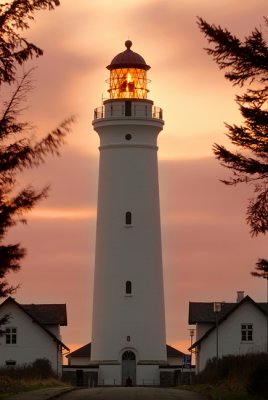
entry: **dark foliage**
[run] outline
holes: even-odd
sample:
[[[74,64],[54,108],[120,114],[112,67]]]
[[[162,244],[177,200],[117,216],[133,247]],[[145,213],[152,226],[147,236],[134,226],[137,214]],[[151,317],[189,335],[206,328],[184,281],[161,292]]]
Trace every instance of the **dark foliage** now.
[[[8,230],[19,222],[26,223],[25,213],[33,208],[39,201],[48,195],[48,186],[38,190],[30,185],[21,188],[19,184],[19,174],[25,169],[35,167],[43,163],[49,154],[59,154],[59,149],[63,145],[66,134],[70,131],[70,126],[74,118],[67,119],[54,130],[41,139],[36,140],[31,123],[20,120],[28,93],[32,89],[31,80],[32,70],[24,73],[26,63],[29,58],[41,56],[44,52],[24,37],[22,33],[29,28],[30,21],[34,19],[35,12],[40,10],[53,9],[60,4],[59,0],[13,0],[0,5],[0,86],[8,85],[12,90],[12,95],[0,105],[0,298],[11,294],[17,289],[8,284],[6,276],[9,272],[19,270],[21,260],[26,254],[25,250],[19,243],[11,244],[6,243],[5,240]],[[0,319],[0,324],[5,321]],[[19,71],[22,75],[19,79]]]
[[[255,277],[259,277],[263,278],[268,279],[268,261],[265,259],[260,258],[256,264],[255,271],[251,272],[251,275]]]
[[[217,361],[215,358],[208,361],[208,362],[204,370],[196,376],[195,383],[214,384],[222,385],[230,390],[241,390],[259,398],[268,398],[268,356],[264,353],[259,353],[257,354],[248,354],[236,356],[225,356]]]
[[[0,368],[0,376],[7,376],[14,379],[32,379],[30,378],[39,379],[46,379],[51,378],[56,376],[52,369],[50,361],[45,358],[40,359],[36,359],[33,363],[24,364],[20,366],[4,367]]]
[[[213,150],[216,157],[224,166],[232,170],[233,176],[227,181],[222,181],[228,185],[235,185],[242,182],[253,184],[255,195],[249,202],[246,212],[246,219],[252,235],[265,234],[268,229],[268,111],[267,107],[268,99],[268,47],[262,31],[256,28],[243,42],[227,30],[215,25],[210,25],[201,18],[198,18],[198,24],[201,30],[207,38],[212,47],[205,50],[211,55],[220,68],[226,70],[225,77],[234,85],[247,86],[244,94],[235,98],[244,121],[242,125],[235,125],[226,124],[227,135],[233,145],[237,147],[238,151],[231,151],[218,144],[214,145]],[[268,27],[268,21],[265,17],[265,26]]]
[[[0,5],[0,85],[3,83],[13,83],[16,79],[17,65],[22,65],[30,58],[41,56],[43,54],[43,50],[42,50],[34,44],[28,41],[25,37],[21,35],[21,32],[29,28],[29,22],[34,19],[35,12],[39,10],[52,9],[60,5],[60,0],[14,0]]]

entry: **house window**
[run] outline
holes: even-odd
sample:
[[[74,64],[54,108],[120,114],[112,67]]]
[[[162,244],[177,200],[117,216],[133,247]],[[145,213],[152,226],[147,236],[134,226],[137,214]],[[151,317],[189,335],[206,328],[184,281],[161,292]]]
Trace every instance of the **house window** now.
[[[245,342],[249,341],[253,341],[253,324],[242,324],[241,327],[241,341]]]
[[[6,360],[5,363],[6,366],[16,366],[16,361],[14,360]]]
[[[132,282],[130,281],[126,281],[126,294],[132,294]]]
[[[6,344],[17,344],[17,328],[6,328]]]
[[[131,225],[132,223],[132,213],[128,211],[127,213],[126,211],[125,217],[125,221],[126,225]]]

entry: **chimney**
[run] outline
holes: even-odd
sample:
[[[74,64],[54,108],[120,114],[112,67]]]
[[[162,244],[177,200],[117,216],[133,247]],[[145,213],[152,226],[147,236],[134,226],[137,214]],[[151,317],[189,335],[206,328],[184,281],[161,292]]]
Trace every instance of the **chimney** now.
[[[237,301],[236,299],[237,303],[241,301],[242,299],[243,301],[244,295],[244,291],[237,291]]]

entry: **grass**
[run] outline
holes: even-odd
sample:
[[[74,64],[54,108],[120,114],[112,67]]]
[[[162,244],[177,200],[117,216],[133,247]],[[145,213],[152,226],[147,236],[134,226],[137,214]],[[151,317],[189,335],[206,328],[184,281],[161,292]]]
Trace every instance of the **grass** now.
[[[205,396],[210,399],[215,400],[249,400],[249,398],[252,400],[256,399],[253,397],[249,397],[249,395],[245,392],[247,391],[237,390],[231,390],[220,385],[198,384],[194,385],[182,386],[184,387],[180,386],[179,388],[195,392]]]
[[[216,359],[209,360],[204,370],[194,378],[194,385],[189,386],[188,389],[205,395],[209,398],[215,400],[223,400],[268,399],[268,357],[266,353],[259,353],[257,354],[250,354],[235,356],[225,356],[217,361]]]
[[[66,384],[57,379],[54,373],[48,360],[46,359],[38,359],[33,362],[34,363],[26,364],[14,367],[4,367],[0,368],[0,398],[4,398],[9,395],[32,390],[53,387],[62,386],[66,386]]]
[[[54,378],[42,379],[34,379],[36,378],[28,379],[22,379],[2,377],[0,375],[0,399],[3,399],[11,395],[23,392],[54,387],[66,387],[67,385],[61,381]]]

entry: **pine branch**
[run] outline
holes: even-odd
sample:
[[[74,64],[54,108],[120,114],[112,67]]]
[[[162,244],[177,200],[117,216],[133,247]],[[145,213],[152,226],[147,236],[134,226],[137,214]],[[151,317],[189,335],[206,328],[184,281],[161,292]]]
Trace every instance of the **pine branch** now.
[[[258,79],[262,82],[266,82],[268,80],[267,76],[268,70],[268,50],[265,41],[261,32],[257,28],[252,32],[250,36],[246,38],[243,44],[236,36],[231,34],[227,29],[223,29],[219,26],[209,24],[198,16],[198,26],[207,38],[209,43],[215,46],[212,48],[205,48],[206,52],[213,57],[214,61],[218,64],[219,68],[229,70],[225,73],[225,77],[235,85],[243,86],[246,81],[253,81]],[[268,25],[266,19],[264,23]]]
[[[268,196],[267,181],[266,183],[266,188],[261,191],[256,198],[250,200],[247,209],[247,215],[246,222],[252,227],[250,232],[252,236],[256,236],[261,233],[264,234],[268,231]]]
[[[17,64],[21,65],[30,58],[42,56],[43,52],[41,49],[32,43],[28,42],[26,38],[22,37],[19,32],[29,28],[29,21],[34,20],[34,13],[39,10],[51,10],[60,5],[60,0],[14,0],[9,3],[0,4],[0,84],[4,82],[9,83],[14,82],[15,78]]]
[[[39,191],[38,191],[31,187],[26,187],[13,197],[2,195],[0,205],[0,240],[2,240],[5,235],[7,230],[12,226],[16,225],[18,221],[25,221],[17,218],[21,217],[25,212],[26,212],[31,210],[40,200],[47,197],[48,193],[49,187],[46,187]]]
[[[23,74],[22,78],[18,81],[17,80],[17,85],[10,99],[3,104],[4,108],[2,116],[0,120],[0,141],[11,134],[15,134],[21,132],[31,125],[28,123],[21,123],[17,122],[17,118],[22,112],[26,108],[22,108],[21,103],[26,102],[26,96],[32,89],[32,83],[31,78],[34,68],[30,69],[30,70]]]
[[[251,275],[255,277],[259,277],[263,278],[268,279],[268,262],[266,259],[260,258],[259,257],[257,264],[256,262],[255,270],[257,271],[251,272]]]

